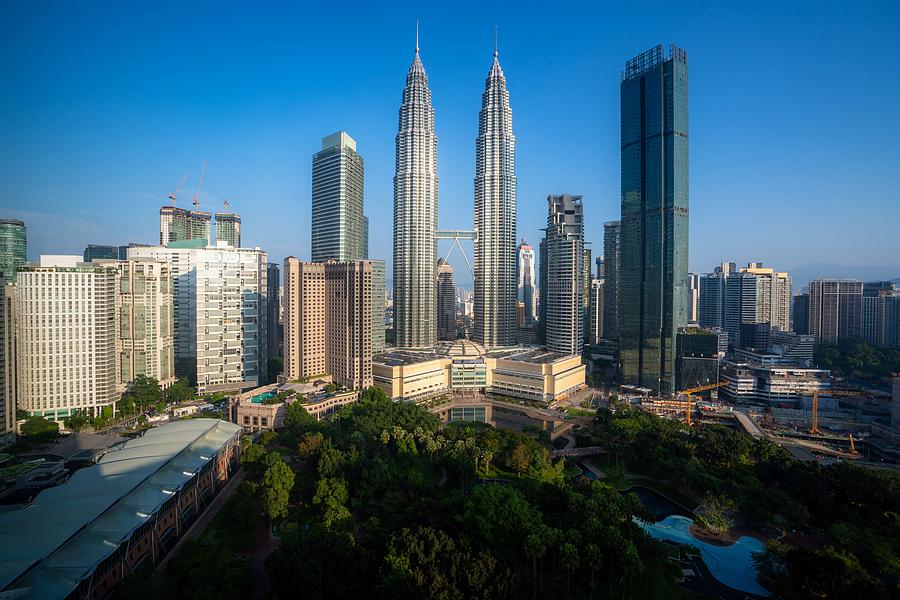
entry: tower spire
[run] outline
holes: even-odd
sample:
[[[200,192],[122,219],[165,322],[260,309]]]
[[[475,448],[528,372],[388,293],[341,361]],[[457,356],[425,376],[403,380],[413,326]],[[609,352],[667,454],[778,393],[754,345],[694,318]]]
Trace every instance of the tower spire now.
[[[494,58],[498,57],[498,26],[494,24]]]
[[[416,37],[415,52],[417,56],[419,53],[419,22],[420,21],[416,20]]]

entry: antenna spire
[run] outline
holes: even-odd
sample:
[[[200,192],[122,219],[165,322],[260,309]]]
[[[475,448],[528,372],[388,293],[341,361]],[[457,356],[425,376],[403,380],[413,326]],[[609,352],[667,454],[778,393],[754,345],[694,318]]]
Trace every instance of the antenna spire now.
[[[415,52],[418,56],[419,52],[419,22],[420,21],[416,20],[416,39]]]
[[[498,55],[498,26],[494,24],[494,47],[495,45],[494,52],[495,59]]]

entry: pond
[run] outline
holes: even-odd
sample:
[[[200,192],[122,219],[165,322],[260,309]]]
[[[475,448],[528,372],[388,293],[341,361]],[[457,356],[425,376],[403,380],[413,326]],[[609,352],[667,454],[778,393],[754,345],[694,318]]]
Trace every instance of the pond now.
[[[654,523],[648,523],[635,518],[636,522],[651,536],[657,539],[667,540],[696,547],[700,550],[704,562],[716,579],[725,585],[738,590],[766,597],[771,594],[759,584],[756,578],[757,573],[752,559],[752,555],[765,549],[762,543],[754,538],[745,535],[729,546],[719,546],[705,543],[695,538],[690,532],[690,528],[693,523],[692,519],[678,515],[670,515],[661,521]]]

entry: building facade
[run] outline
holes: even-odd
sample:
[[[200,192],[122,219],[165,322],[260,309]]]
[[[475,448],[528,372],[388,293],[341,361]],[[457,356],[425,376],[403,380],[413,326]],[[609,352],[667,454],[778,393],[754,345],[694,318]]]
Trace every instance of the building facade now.
[[[479,120],[478,136],[476,140],[476,174],[474,184],[475,231],[474,252],[474,275],[475,297],[473,328],[473,338],[488,348],[511,346],[516,343],[516,309],[517,291],[516,268],[517,198],[517,182],[515,169],[516,139],[512,129],[512,115],[506,81],[495,51],[493,63],[486,80]]]
[[[867,282],[863,284],[861,312],[861,336],[868,344],[878,347],[891,347],[897,344],[891,340],[896,340],[897,335],[896,326],[896,304],[900,299],[900,291],[895,289],[895,284],[891,281],[879,281],[877,282]]]
[[[518,300],[523,303],[523,325],[533,325],[537,317],[536,295],[535,291],[537,286],[534,249],[523,240],[518,247],[517,261]]]
[[[128,246],[97,245],[93,244],[89,244],[85,248],[83,255],[84,262],[90,262],[94,260],[100,260],[105,259],[110,260],[121,260],[127,258],[127,254]]]
[[[160,246],[166,246],[171,242],[179,242],[195,240],[203,240],[207,245],[211,245],[212,240],[211,233],[211,223],[212,217],[209,212],[184,209],[169,205],[160,207]]]
[[[621,83],[621,213],[618,315],[621,379],[623,383],[649,388],[662,395],[675,393],[676,332],[687,324],[688,246],[688,71],[686,51],[672,45],[667,57],[660,45],[626,62]]]
[[[329,262],[325,264],[325,322],[326,370],[336,383],[353,390],[365,389],[372,385],[372,265],[370,261],[358,260],[343,262]]]
[[[792,310],[792,328],[793,332],[802,335],[807,335],[810,333],[809,324],[810,298],[808,293],[802,293],[793,297]]]
[[[417,45],[413,62],[408,71],[399,114],[396,144],[394,187],[393,278],[393,303],[396,346],[407,348],[425,348],[433,346],[437,338],[436,247],[435,233],[438,214],[437,140],[434,129],[434,115],[427,75],[421,61]]]
[[[288,257],[284,260],[283,325],[284,336],[283,343],[284,365],[283,375],[289,381],[302,380],[326,374],[326,332],[325,317],[326,307],[325,265],[321,263],[304,262],[292,257]]]
[[[698,303],[697,318],[699,327],[725,329],[726,284],[727,278],[732,272],[736,272],[737,268],[734,263],[723,262],[715,268],[713,272],[700,274],[698,285]]]
[[[15,330],[16,318],[16,287],[11,283],[0,283],[0,449],[14,442],[16,435],[16,410],[17,406],[16,377],[16,334]]]
[[[241,247],[241,219],[240,215],[233,213],[224,213],[220,212],[215,214],[215,230],[216,242],[222,241],[233,247],[237,248]]]
[[[364,160],[357,152],[356,141],[345,132],[340,131],[323,138],[321,150],[312,157],[312,208],[311,231],[311,262],[360,260],[367,256],[367,221],[364,215]]]
[[[267,354],[269,359],[282,356],[282,345],[281,300],[281,283],[279,264],[268,262],[267,267]],[[269,380],[274,379],[275,373],[269,373]]]
[[[168,246],[134,247],[129,249],[129,259],[147,257],[171,263],[172,267],[174,305],[175,373],[177,377],[185,377],[196,384],[200,393],[238,390],[258,386],[267,380],[267,254],[260,249],[236,248],[223,243],[210,247],[201,239],[182,242],[170,242]]]
[[[443,340],[455,340],[457,336],[456,319],[456,287],[453,267],[442,257],[438,262],[437,270],[438,316],[438,339]]]
[[[552,351],[567,355],[580,355],[583,349],[584,335],[584,319],[583,300],[584,284],[583,209],[581,195],[548,196],[548,217],[545,237],[541,244],[541,281],[542,323],[546,348]]]
[[[386,344],[385,326],[386,308],[386,261],[379,259],[369,259],[372,267],[372,350],[373,354],[383,352]]]
[[[809,328],[818,343],[836,344],[843,339],[861,336],[863,282],[851,279],[836,280],[818,279],[810,282],[810,309]]]
[[[25,264],[27,247],[27,230],[23,221],[14,219],[0,219],[0,283],[16,283],[16,270]]]
[[[725,282],[724,329],[728,332],[731,344],[735,345],[744,344],[739,338],[741,324],[751,324],[768,323],[771,328],[781,331],[790,331],[790,308],[792,281],[787,273],[764,267],[759,263],[750,263],[749,265],[727,275]]]
[[[19,408],[31,414],[59,421],[78,411],[97,416],[103,407],[112,405],[117,399],[116,338],[117,271],[115,266],[81,262],[81,256],[42,256],[39,265],[26,265],[17,272],[15,309],[16,319],[16,393]]]
[[[604,310],[605,282],[603,279],[593,279],[591,285],[589,307],[589,338],[588,340],[591,345],[598,345],[603,337]]]
[[[620,257],[619,244],[620,221],[611,221],[604,224],[604,295],[604,321],[603,325],[604,339],[618,341],[618,324],[617,320],[618,310],[618,277]]]

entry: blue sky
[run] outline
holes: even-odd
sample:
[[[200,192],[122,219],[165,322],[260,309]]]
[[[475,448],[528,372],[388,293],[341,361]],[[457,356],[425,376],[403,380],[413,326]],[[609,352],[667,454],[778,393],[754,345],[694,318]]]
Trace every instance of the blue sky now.
[[[371,220],[371,257],[390,258],[394,145],[401,91],[414,48],[415,19],[421,20],[421,46],[436,109],[441,228],[471,228],[475,140],[480,97],[492,57],[494,24],[499,26],[500,60],[508,80],[518,145],[519,233],[535,245],[546,218],[546,194],[570,192],[585,196],[586,238],[602,249],[602,222],[619,217],[619,73],[625,60],[658,43],[675,42],[688,51],[690,70],[690,267],[705,271],[721,260],[760,260],[785,270],[811,263],[878,266],[900,277],[900,68],[900,2],[764,2],[731,4],[716,2],[455,3],[378,6],[374,3],[166,3],[0,2],[0,216],[22,217],[29,225],[29,253],[80,253],[86,243],[154,242],[158,235],[158,208],[185,173],[190,173],[179,203],[187,206],[198,182],[201,161],[208,161],[201,199],[206,208],[218,208],[225,197],[242,216],[244,244],[268,249],[271,260],[309,256],[310,162],[323,136],[343,128],[355,137],[366,162],[366,211]]]

